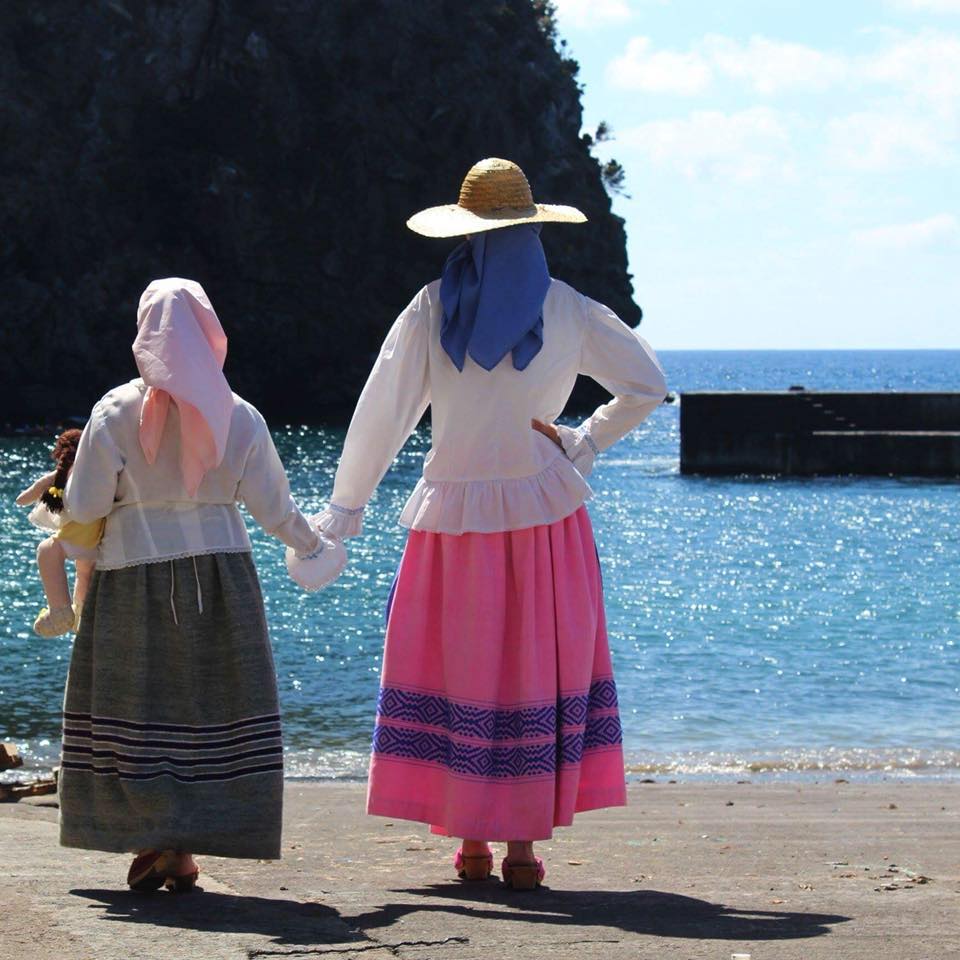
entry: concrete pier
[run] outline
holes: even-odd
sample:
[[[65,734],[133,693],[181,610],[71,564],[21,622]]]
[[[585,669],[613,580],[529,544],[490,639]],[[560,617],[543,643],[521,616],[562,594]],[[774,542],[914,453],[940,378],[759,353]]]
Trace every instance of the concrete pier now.
[[[794,390],[781,392],[694,392],[681,394],[681,472],[687,474],[721,475],[754,474],[807,476],[824,475],[849,475],[947,477],[960,476],[960,393],[833,393]]]
[[[575,825],[536,845],[547,869],[546,886],[534,892],[513,892],[497,881],[459,882],[451,864],[458,840],[432,835],[425,825],[364,816],[365,784],[285,783],[283,860],[261,862],[200,857],[202,891],[189,896],[133,893],[123,883],[131,857],[57,846],[57,811],[47,800],[0,806],[0,960],[423,960],[725,960],[738,953],[759,960],[954,960],[960,956],[960,807],[957,786],[949,781],[849,783],[828,773],[821,782],[630,784],[628,807],[578,814]],[[496,864],[505,850],[496,844]]]

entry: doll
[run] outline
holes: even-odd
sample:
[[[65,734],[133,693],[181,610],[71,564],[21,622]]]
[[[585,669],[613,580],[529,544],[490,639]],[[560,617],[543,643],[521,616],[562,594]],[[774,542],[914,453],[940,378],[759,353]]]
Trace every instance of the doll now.
[[[59,435],[51,455],[57,465],[55,470],[39,479],[17,497],[16,503],[21,506],[36,504],[30,520],[38,526],[56,531],[40,543],[37,552],[37,563],[48,605],[41,610],[34,624],[34,631],[42,637],[56,637],[78,628],[83,603],[95,565],[98,545],[102,537],[105,522],[103,518],[92,523],[80,524],[62,516],[64,488],[75,458],[81,434],[80,429],[70,429]],[[77,568],[72,603],[66,572],[66,559],[73,559]]]

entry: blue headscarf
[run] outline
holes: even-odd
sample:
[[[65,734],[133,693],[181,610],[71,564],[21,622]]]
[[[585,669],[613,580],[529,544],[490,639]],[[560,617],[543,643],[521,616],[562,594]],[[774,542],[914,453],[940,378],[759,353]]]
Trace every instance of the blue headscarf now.
[[[538,223],[503,228],[475,235],[458,246],[446,260],[441,279],[440,296],[442,306],[441,345],[461,372],[468,353],[483,369],[492,370],[511,350],[515,369],[524,370],[543,346],[542,306],[551,282],[539,233],[542,226]]]

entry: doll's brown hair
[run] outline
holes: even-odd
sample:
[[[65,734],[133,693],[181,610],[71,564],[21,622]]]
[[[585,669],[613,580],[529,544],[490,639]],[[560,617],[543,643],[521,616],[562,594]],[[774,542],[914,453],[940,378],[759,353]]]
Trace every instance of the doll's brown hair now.
[[[52,513],[60,513],[63,509],[63,490],[76,456],[78,446],[82,431],[74,428],[66,430],[58,436],[51,456],[57,466],[55,476],[51,487],[42,494],[41,500]]]

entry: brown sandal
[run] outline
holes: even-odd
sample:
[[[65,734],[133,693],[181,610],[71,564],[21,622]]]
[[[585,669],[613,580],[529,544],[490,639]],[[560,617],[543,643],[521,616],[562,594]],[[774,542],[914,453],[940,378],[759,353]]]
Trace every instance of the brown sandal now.
[[[191,872],[186,874],[175,876],[167,876],[164,881],[164,885],[169,892],[181,894],[191,893],[195,891],[199,873],[199,866]]]
[[[135,858],[128,871],[127,882],[130,888],[139,892],[154,892],[164,885],[166,876],[166,868],[169,862],[172,851],[146,851]]]
[[[545,868],[541,858],[535,857],[533,863],[519,864],[510,864],[506,858],[502,861],[501,870],[504,884],[515,890],[532,890],[539,887],[545,877]]]
[[[493,872],[493,855],[491,850],[484,854],[464,855],[461,848],[456,851],[454,863],[455,869],[460,879],[472,881],[487,881]]]

